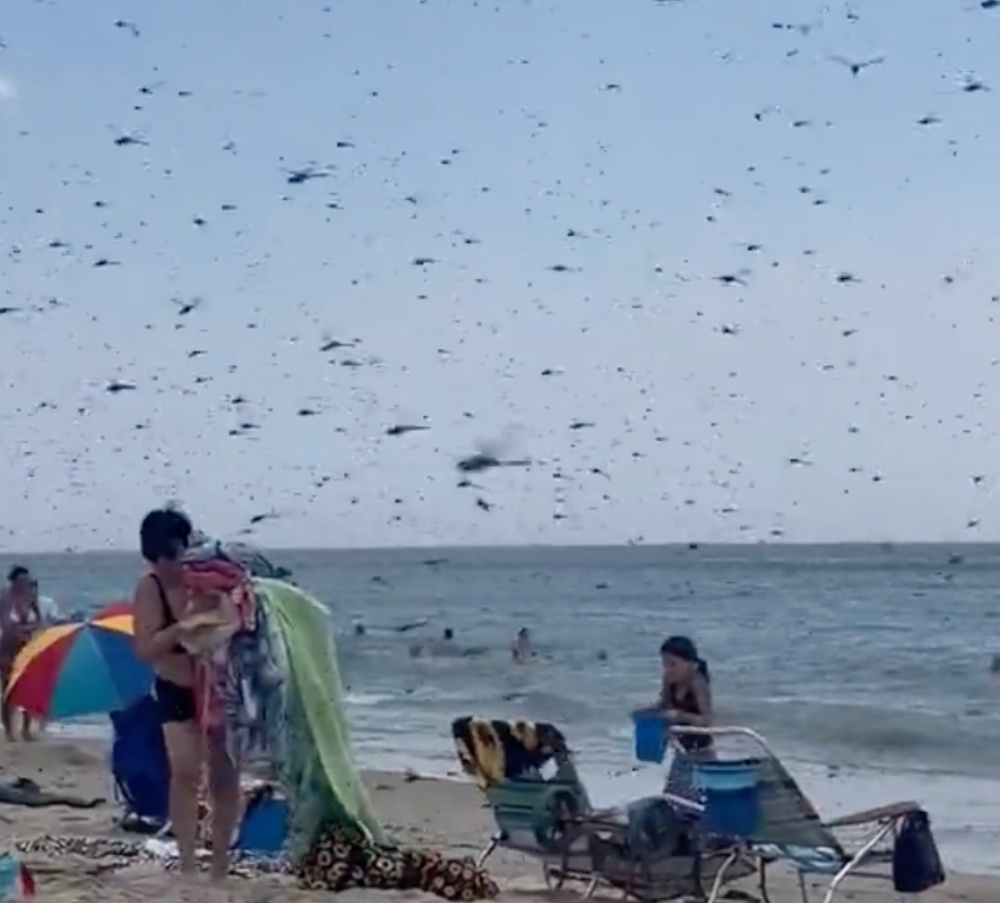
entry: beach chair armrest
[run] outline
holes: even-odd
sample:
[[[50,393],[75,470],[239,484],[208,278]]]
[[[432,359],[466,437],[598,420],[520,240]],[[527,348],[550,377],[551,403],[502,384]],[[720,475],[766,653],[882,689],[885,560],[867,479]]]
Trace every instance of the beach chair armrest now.
[[[617,809],[610,810],[589,810],[576,814],[562,822],[566,828],[571,828],[576,831],[591,829],[611,829],[621,825],[621,820],[617,815]]]
[[[700,803],[672,793],[664,792],[662,795],[670,805],[687,813],[693,816],[700,816],[704,814],[704,805]]]
[[[825,826],[831,828],[860,825],[893,820],[922,811],[922,807],[918,803],[907,801],[861,811],[843,816],[824,822]]]

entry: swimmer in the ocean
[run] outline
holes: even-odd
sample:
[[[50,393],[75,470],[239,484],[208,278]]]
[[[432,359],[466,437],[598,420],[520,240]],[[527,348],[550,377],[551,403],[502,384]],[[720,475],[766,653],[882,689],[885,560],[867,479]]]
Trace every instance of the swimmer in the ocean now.
[[[411,645],[409,650],[411,657],[419,657],[424,655],[435,656],[464,655],[463,651],[457,648],[454,642],[454,632],[452,628],[445,628],[441,638]]]
[[[366,629],[363,623],[355,623],[353,630],[355,637],[361,637],[366,635]]]
[[[511,656],[514,662],[523,663],[534,657],[535,653],[531,648],[530,633],[528,627],[522,627],[518,632],[516,637],[511,646]]]

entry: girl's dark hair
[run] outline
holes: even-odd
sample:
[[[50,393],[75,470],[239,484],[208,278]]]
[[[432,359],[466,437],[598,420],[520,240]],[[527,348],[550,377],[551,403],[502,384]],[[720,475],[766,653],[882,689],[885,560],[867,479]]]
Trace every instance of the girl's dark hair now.
[[[10,570],[7,576],[8,581],[13,582],[24,576],[30,576],[29,568],[19,565],[15,565]]]
[[[140,547],[143,558],[150,563],[155,563],[163,559],[176,559],[190,544],[193,527],[190,520],[182,513],[173,509],[167,508],[150,511],[144,518],[140,527]]]
[[[676,635],[667,638],[661,645],[660,650],[661,655],[670,655],[678,659],[695,664],[698,671],[706,681],[710,681],[710,672],[707,664],[699,655],[697,647],[693,641],[687,636]]]

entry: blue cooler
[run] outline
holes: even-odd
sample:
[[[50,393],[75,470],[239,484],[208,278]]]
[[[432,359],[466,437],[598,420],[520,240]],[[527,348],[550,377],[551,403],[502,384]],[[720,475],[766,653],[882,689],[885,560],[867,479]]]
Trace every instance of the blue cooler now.
[[[661,710],[657,709],[645,709],[633,712],[632,716],[634,728],[634,746],[636,759],[641,762],[662,764],[665,758],[667,746],[667,734],[668,726]]]
[[[760,808],[758,778],[758,762],[754,760],[737,761],[693,762],[695,783],[703,791],[705,808],[701,823],[705,832],[728,837],[750,837],[757,831],[760,819]]]

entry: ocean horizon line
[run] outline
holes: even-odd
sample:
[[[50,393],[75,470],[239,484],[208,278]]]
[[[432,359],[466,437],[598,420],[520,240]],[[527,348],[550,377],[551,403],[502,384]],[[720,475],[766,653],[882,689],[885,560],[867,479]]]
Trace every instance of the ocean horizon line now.
[[[879,549],[887,553],[909,549],[948,548],[958,550],[1000,550],[1000,541],[936,540],[855,540],[797,541],[793,540],[730,542],[692,540],[650,543],[627,542],[623,543],[540,543],[372,545],[356,545],[306,546],[249,541],[245,539],[221,537],[223,542],[243,543],[261,551],[282,554],[378,554],[397,553],[441,556],[447,554],[464,556],[477,553],[530,552],[551,551],[564,553],[606,551],[639,553],[661,551],[673,553],[688,553],[702,551],[745,551],[749,549],[788,550],[808,550],[867,551]],[[121,556],[138,554],[138,548],[117,547],[70,548],[58,548],[3,552],[6,557],[96,556],[100,555]]]

